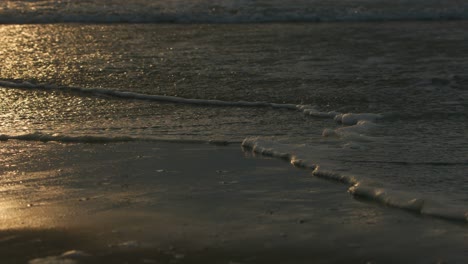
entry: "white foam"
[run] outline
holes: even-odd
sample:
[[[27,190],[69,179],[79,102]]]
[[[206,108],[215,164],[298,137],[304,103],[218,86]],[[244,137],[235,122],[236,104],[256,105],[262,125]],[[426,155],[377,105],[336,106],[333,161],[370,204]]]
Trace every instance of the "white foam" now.
[[[368,135],[370,131],[378,127],[375,123],[368,121],[358,121],[358,123],[354,125],[341,127],[336,129],[332,132],[329,131],[321,133],[326,137],[329,136],[337,136],[344,139],[349,141],[368,142],[373,142],[379,139]]]
[[[265,102],[234,101],[211,100],[203,99],[195,99],[172,96],[156,95],[144,94],[126,91],[122,91],[114,89],[94,88],[88,88],[68,86],[60,86],[44,84],[33,84],[29,82],[13,82],[0,80],[0,85],[6,88],[27,89],[56,90],[98,95],[102,95],[136,100],[140,100],[175,103],[199,105],[219,106],[238,107],[265,107],[289,109],[294,110],[298,108],[298,106],[294,104],[281,104]]]
[[[354,185],[358,183],[358,181],[355,176],[350,176],[338,173],[331,171],[323,170],[319,167],[321,166],[315,166],[317,167],[313,170],[312,174],[317,177],[335,181],[341,182],[348,185]]]
[[[261,155],[269,156],[287,160],[294,166],[309,170],[314,176],[343,183],[350,186],[349,192],[355,196],[369,199],[389,206],[408,210],[422,214],[446,219],[467,221],[468,209],[452,207],[449,203],[442,206],[434,206],[434,203],[420,197],[415,194],[395,191],[391,188],[377,187],[364,184],[362,180],[355,176],[324,170],[313,160],[290,145],[269,141],[262,140],[258,138],[246,138],[242,143],[243,147]],[[28,89],[61,90],[73,92],[112,96],[122,98],[178,103],[220,106],[257,107],[266,107],[295,110],[309,116],[324,118],[332,118],[344,126],[334,129],[324,129],[323,136],[344,138],[359,141],[370,140],[364,133],[379,126],[375,122],[383,117],[381,114],[365,113],[353,113],[321,112],[309,105],[280,104],[264,102],[233,102],[217,100],[192,99],[170,96],[151,95],[115,90],[99,88],[64,87],[49,85],[38,85],[25,82],[20,83],[5,81],[0,81],[0,86],[11,88]],[[31,133],[18,135],[0,135],[0,140],[13,140],[50,141],[77,143],[97,143],[143,141],[226,144],[239,142],[195,140],[163,139],[154,138],[126,137],[91,136],[87,135],[79,136],[54,134]]]
[[[298,109],[304,113],[305,115],[314,116],[312,117],[331,118],[336,118],[334,117],[338,115],[341,113],[332,111],[330,112],[323,112],[316,110],[313,106],[307,105],[300,105],[296,107]]]
[[[384,117],[382,114],[370,113],[342,113],[334,111],[327,112],[323,112],[319,111],[312,106],[308,105],[299,105],[295,107],[306,115],[313,116],[313,117],[330,118],[334,119],[337,123],[342,124],[348,126],[352,126],[357,125],[362,127],[365,126],[371,126],[375,122]]]
[[[468,208],[462,206],[458,206],[448,203],[438,202],[424,198],[418,194],[410,191],[398,191],[381,183],[377,183],[369,184],[365,179],[352,175],[348,175],[338,172],[323,169],[317,164],[303,155],[299,156],[299,151],[292,146],[264,140],[257,138],[246,138],[242,144],[243,147],[258,154],[270,156],[288,160],[294,165],[301,168],[311,170],[313,176],[346,184],[349,188],[349,193],[356,197],[363,198],[386,205],[387,206],[407,210],[416,213],[424,215],[456,221],[468,222]]]
[[[370,142],[378,140],[375,138],[367,135],[368,132],[378,127],[375,122],[383,118],[383,114],[369,113],[341,113],[333,111],[327,112],[323,112],[316,110],[313,106],[305,105],[298,105],[297,109],[303,112],[305,115],[322,118],[332,118],[338,123],[344,126],[334,129],[327,128],[323,130],[322,135],[324,137],[330,137],[341,138],[349,141]],[[362,149],[362,146],[358,147]],[[351,142],[347,144],[352,144]]]
[[[341,124],[350,126],[358,124],[360,121],[375,122],[383,117],[381,114],[365,113],[347,113],[343,114],[338,114],[334,116],[334,120]]]
[[[16,82],[0,80],[0,86],[7,88],[24,89],[56,90],[74,92],[86,94],[102,95],[137,100],[141,100],[187,104],[215,106],[238,107],[268,107],[276,109],[286,109],[299,111],[309,116],[324,118],[333,118],[338,122],[348,126],[357,125],[361,127],[368,126],[373,122],[383,117],[381,114],[365,113],[341,113],[333,111],[329,112],[320,112],[310,105],[282,104],[268,102],[254,101],[228,101],[204,99],[184,98],[183,97],[159,95],[144,94],[114,89],[100,88],[88,88],[69,86],[61,86],[46,84],[33,84],[29,82]],[[368,121],[366,123],[360,121]]]
[[[366,198],[386,205],[399,208],[421,213],[422,209],[426,200],[414,197],[406,193],[400,192],[397,196],[395,190],[393,193],[389,193],[386,189],[378,187],[367,186],[359,183],[349,188],[349,192],[354,195],[362,198]]]
[[[346,143],[350,144],[355,147],[354,141],[361,142],[373,142],[379,139],[368,135],[369,132],[378,128],[378,125],[374,122],[384,117],[380,114],[366,113],[355,114],[351,113],[344,114],[338,114],[334,116],[334,120],[344,125],[335,129],[327,128],[323,130],[322,135],[324,137],[334,137],[343,139],[351,142]],[[358,147],[361,148],[362,146]]]
[[[282,159],[285,159],[290,161],[293,157],[293,155],[289,153],[278,150],[279,149],[274,147],[279,145],[277,144],[279,143],[269,142],[271,144],[262,144],[261,140],[255,137],[251,137],[253,138],[246,138],[242,143],[242,147],[246,149],[252,150],[252,152],[260,154],[266,156],[270,156]]]
[[[410,211],[423,215],[446,219],[448,220],[464,222],[468,222],[468,208],[447,203],[444,203],[430,199],[421,197],[414,193],[398,191],[391,189],[377,187],[367,186],[363,184],[356,184],[349,189],[349,191],[352,195],[378,202],[387,206],[398,208]]]

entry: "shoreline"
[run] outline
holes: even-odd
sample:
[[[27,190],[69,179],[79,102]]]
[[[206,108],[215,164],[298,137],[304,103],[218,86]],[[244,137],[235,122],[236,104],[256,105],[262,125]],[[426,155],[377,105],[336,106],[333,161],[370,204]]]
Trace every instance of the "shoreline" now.
[[[455,225],[352,199],[342,185],[312,177],[310,173],[273,158],[261,157],[242,151],[240,146],[221,146],[197,144],[131,142],[108,144],[74,144],[9,141],[3,143],[3,149],[19,152],[8,163],[15,166],[3,171],[1,208],[3,212],[3,223],[0,233],[0,252],[11,252],[2,257],[13,263],[22,263],[26,260],[54,258],[63,259],[62,254],[73,249],[91,255],[66,258],[81,263],[97,263],[118,261],[134,263],[174,262],[179,263],[304,263],[312,261],[316,263],[364,263],[369,261],[377,263],[391,263],[402,261],[417,263],[435,262],[440,260],[458,263],[466,257],[468,231],[464,225]]]

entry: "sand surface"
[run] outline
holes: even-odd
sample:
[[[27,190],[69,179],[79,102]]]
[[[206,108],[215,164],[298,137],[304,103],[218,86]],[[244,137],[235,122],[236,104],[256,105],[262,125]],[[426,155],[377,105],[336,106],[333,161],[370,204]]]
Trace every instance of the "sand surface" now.
[[[420,216],[352,198],[346,191],[345,186],[313,177],[308,171],[295,168],[286,162],[271,158],[259,157],[244,151],[238,145],[218,146],[199,144],[156,143],[72,144],[10,141],[1,142],[2,165],[0,183],[0,206],[2,223],[0,227],[0,255],[3,263],[334,263],[436,263],[441,260],[450,263],[461,263],[468,258],[468,230],[465,225]]]

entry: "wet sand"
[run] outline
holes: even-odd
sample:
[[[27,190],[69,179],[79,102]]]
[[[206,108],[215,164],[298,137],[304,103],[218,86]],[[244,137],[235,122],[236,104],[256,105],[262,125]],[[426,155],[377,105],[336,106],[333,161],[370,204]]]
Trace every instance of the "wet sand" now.
[[[468,257],[468,230],[465,225],[425,217],[353,199],[342,185],[315,178],[307,171],[295,168],[286,162],[270,158],[254,156],[237,145],[221,146],[198,144],[158,143],[72,144],[10,141],[1,142],[3,159],[0,202],[2,222],[0,234],[0,257],[3,263],[130,263],[400,263],[436,263],[443,260],[449,263],[463,263]],[[61,256],[71,250],[80,251]]]

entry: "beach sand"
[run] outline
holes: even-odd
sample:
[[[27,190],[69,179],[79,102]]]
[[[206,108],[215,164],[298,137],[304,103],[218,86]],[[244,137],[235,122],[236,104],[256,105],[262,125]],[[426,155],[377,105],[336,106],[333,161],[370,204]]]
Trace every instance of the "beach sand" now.
[[[374,203],[353,199],[343,185],[313,177],[309,171],[296,168],[282,160],[256,156],[237,145],[219,146],[204,144],[158,143],[139,142],[106,144],[65,144],[53,142],[28,142],[11,140],[0,142],[3,160],[0,203],[2,223],[0,234],[0,254],[4,263],[334,263],[460,263],[468,257],[468,232],[465,224],[451,223],[381,206]]]

